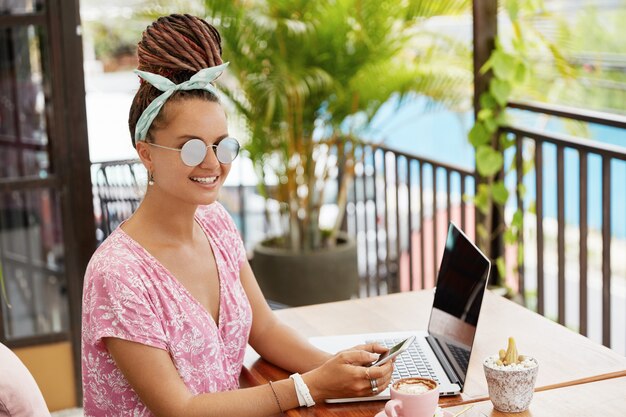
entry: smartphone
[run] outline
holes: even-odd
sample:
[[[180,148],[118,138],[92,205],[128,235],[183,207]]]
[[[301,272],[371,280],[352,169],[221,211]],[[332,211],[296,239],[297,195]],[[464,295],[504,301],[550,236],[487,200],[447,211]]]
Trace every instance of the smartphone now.
[[[386,352],[380,355],[378,359],[369,366],[377,366],[381,365],[394,358],[403,352],[416,340],[416,336],[410,336],[410,337],[402,341],[391,348]]]

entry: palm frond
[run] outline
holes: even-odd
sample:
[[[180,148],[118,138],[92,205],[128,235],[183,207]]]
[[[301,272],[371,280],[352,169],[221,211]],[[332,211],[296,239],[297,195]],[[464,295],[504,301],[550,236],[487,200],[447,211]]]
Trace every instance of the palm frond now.
[[[438,16],[462,14],[463,13],[470,13],[471,0],[433,0],[429,1],[419,0],[410,0],[407,8],[408,10],[408,16],[412,19],[424,19]]]
[[[315,128],[326,138],[343,136],[343,123],[352,119],[352,126],[367,125],[382,105],[399,94],[401,99],[412,94],[422,94],[449,106],[462,107],[470,102],[472,77],[467,48],[448,37],[424,31],[420,24],[431,16],[442,13],[459,14],[467,12],[468,0],[407,0],[400,3],[396,0],[237,0],[230,2],[206,1],[207,11],[222,34],[225,60],[230,61],[229,73],[238,82],[225,91],[249,125],[250,139],[245,148],[260,172],[273,172],[279,180],[278,199],[290,202],[284,213],[304,213],[289,222],[293,237],[317,224],[315,207],[322,201],[324,178],[328,178],[328,170],[315,168],[325,157],[313,151],[320,143],[312,138]],[[342,166],[342,172],[349,173],[350,167]],[[236,88],[244,92],[237,96]],[[317,239],[304,238],[311,242]]]

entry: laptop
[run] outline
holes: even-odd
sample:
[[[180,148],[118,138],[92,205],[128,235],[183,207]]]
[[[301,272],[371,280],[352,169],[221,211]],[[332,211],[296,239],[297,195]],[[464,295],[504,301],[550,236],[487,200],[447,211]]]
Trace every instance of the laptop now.
[[[458,395],[463,390],[483,297],[490,271],[490,261],[455,224],[450,222],[443,256],[437,279],[434,298],[427,331],[394,332],[331,336],[310,338],[311,343],[324,350],[333,353],[360,344],[375,341],[387,347],[391,347],[412,335],[416,336],[415,342],[403,353],[396,358],[392,382],[400,378],[421,376],[435,379],[440,384],[440,396]],[[381,400],[390,398],[390,390],[388,387],[376,396],[352,398],[328,399],[332,403]]]

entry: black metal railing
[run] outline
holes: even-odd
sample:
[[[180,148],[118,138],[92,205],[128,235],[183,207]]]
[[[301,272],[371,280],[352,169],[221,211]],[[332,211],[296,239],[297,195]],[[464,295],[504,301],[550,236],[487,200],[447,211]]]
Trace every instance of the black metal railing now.
[[[515,281],[527,307],[612,347],[619,345],[612,342],[612,330],[625,321],[617,307],[624,306],[623,293],[626,265],[621,252],[612,257],[612,244],[619,250],[626,240],[612,224],[612,217],[626,212],[625,201],[615,197],[625,195],[626,174],[619,174],[626,163],[626,148],[560,134],[510,126],[501,130],[515,139],[516,146],[511,149],[515,154],[512,172],[517,204],[524,212],[524,236],[518,245],[524,249],[523,261],[517,267],[517,275],[506,277]],[[357,239],[360,279],[360,296],[366,296],[433,287],[449,221],[455,221],[471,238],[475,238],[475,210],[471,202],[476,190],[476,175],[472,170],[400,152],[383,146],[355,144],[355,174],[349,190],[345,221],[345,230]],[[138,161],[122,161],[93,165],[95,207],[100,240],[135,209],[145,189],[145,171]],[[220,200],[237,222],[250,254],[253,246],[268,233],[276,233],[279,203],[261,197],[254,186],[224,187]],[[538,115],[553,116],[620,129],[626,147],[626,121],[624,117],[557,107],[522,103],[511,103],[509,108]],[[567,206],[572,191],[564,185],[576,180],[577,195],[574,203]],[[567,216],[576,207],[579,222],[569,221]],[[593,203],[600,212],[590,224]],[[570,173],[572,163],[578,164],[575,176]],[[578,275],[577,285],[572,286],[572,275]],[[519,184],[524,184],[527,191],[525,196]],[[578,262],[565,261],[578,256]],[[594,194],[597,185],[602,191]]]
[[[501,130],[515,139],[515,182],[529,187],[517,187],[517,206],[524,209],[525,238],[524,263],[519,267],[518,282],[520,292],[526,296],[526,304],[538,312],[599,341],[610,348],[622,345],[612,338],[612,329],[618,329],[619,336],[624,337],[624,312],[611,306],[623,307],[626,276],[626,263],[623,252],[626,247],[626,225],[622,230],[612,221],[615,214],[619,215],[622,226],[626,207],[626,134],[626,117],[562,107],[523,103],[510,103],[509,108],[530,112],[535,115],[548,115],[575,121],[610,127],[615,130],[601,132],[617,139],[618,145],[561,134],[513,126]],[[525,188],[534,188],[535,192],[525,196],[520,192]],[[613,247],[618,248],[617,259],[613,258]],[[579,262],[566,262],[577,257]],[[532,204],[536,210],[528,210]]]
[[[366,156],[356,163],[354,180],[351,187],[347,208],[348,232],[356,238],[359,251],[359,267],[361,279],[361,295],[366,296],[434,287],[449,221],[454,221],[473,238],[475,233],[474,206],[466,203],[464,196],[473,196],[475,192],[475,174],[464,167],[455,166],[397,151],[383,146],[371,145],[357,145],[357,152],[361,152]]]
[[[467,169],[411,155],[380,146],[355,144],[355,176],[349,187],[345,226],[349,234],[357,239],[362,296],[433,287],[449,221],[454,221],[470,235],[474,236],[474,207],[466,203],[463,195],[474,195],[474,174]],[[138,160],[127,160],[92,164],[94,202],[98,242],[102,240],[136,209],[144,193],[147,181],[145,170]],[[263,199],[253,186],[224,187],[219,200],[229,211],[237,223],[249,253],[254,245],[268,234],[277,232],[279,205],[276,201]]]
[[[147,177],[145,169],[139,160],[123,160],[98,163],[93,163],[91,171],[94,202],[94,212],[96,223],[96,236],[99,244],[124,220],[128,218],[137,208],[144,194],[147,183]]]
[[[138,206],[145,193],[147,185],[147,172],[139,160],[138,159],[93,163],[91,171],[94,202],[94,213],[96,224],[96,234],[98,245],[123,221],[131,216]],[[246,243],[246,247],[250,248],[264,236],[264,210],[261,196],[257,195],[255,186],[238,185],[236,186],[224,186],[220,194],[220,201],[232,215]]]

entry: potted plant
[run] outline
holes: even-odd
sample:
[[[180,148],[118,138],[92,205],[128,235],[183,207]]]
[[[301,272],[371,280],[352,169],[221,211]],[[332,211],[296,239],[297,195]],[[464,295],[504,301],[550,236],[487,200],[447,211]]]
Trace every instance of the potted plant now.
[[[355,145],[363,141],[363,133],[379,108],[396,94],[402,97],[415,93],[428,96],[445,105],[469,99],[471,84],[468,51],[453,40],[419,28],[430,16],[466,12],[468,1],[429,1],[351,0],[319,1],[289,0],[243,1],[205,2],[208,18],[221,32],[225,61],[231,62],[226,75],[220,78],[220,87],[247,123],[249,139],[245,147],[255,167],[262,195],[279,203],[282,230],[256,247],[252,266],[267,297],[292,306],[348,298],[358,291],[356,248],[351,239],[340,233],[348,192],[355,166],[363,156]],[[335,205],[337,217],[330,225],[319,225],[322,207],[330,197]],[[449,53],[453,47],[460,53],[456,55]]]

